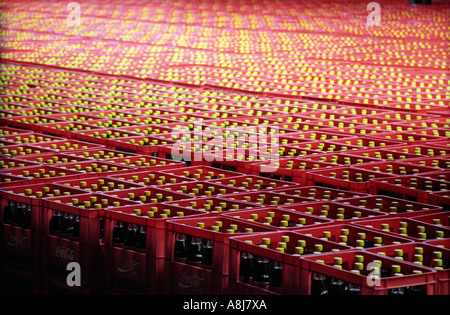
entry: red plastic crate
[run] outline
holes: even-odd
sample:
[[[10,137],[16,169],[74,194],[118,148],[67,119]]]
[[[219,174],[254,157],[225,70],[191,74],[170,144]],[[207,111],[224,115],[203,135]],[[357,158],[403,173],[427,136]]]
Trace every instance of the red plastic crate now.
[[[445,140],[445,137],[436,136],[430,135],[425,135],[418,133],[408,132],[404,132],[394,133],[388,132],[390,133],[386,133],[370,134],[370,138],[374,139],[378,139],[378,141],[389,142],[394,145],[395,142],[402,143],[418,145],[419,144],[426,144],[431,141],[441,140]]]
[[[0,126],[0,135],[4,136],[21,134],[30,133],[33,131],[21,129],[8,127],[9,126]]]
[[[69,139],[72,138],[72,133],[75,131],[86,130],[101,129],[101,127],[96,127],[88,124],[76,122],[68,122],[46,123],[39,125],[39,130],[44,133],[62,137]]]
[[[244,175],[243,173],[225,170],[208,166],[198,165],[200,166],[179,167],[181,168],[168,169],[161,171],[164,173],[173,175],[180,176],[196,180],[208,181],[211,180],[228,178],[232,177],[236,177]]]
[[[219,216],[208,217],[200,218],[169,220],[167,224],[168,235],[166,240],[168,264],[166,277],[169,285],[167,289],[167,294],[192,294],[196,295],[209,294],[226,294],[228,287],[229,265],[229,248],[230,238],[238,234],[248,233],[250,234],[275,230],[270,227]],[[189,253],[186,259],[176,256],[185,256],[182,254],[175,256],[175,244],[180,234],[186,235],[186,243],[190,244],[195,243],[188,240],[197,238],[206,245],[212,246],[212,251],[209,262],[202,260],[202,264],[191,258]],[[189,245],[188,249],[188,253],[192,250],[197,245]],[[202,228],[198,226],[199,223],[205,226]],[[213,241],[208,245],[206,240]],[[213,226],[217,227],[214,231]],[[230,228],[233,232],[229,232]]]
[[[261,207],[272,206],[280,206],[291,205],[299,203],[310,202],[307,198],[292,196],[271,191],[265,190],[264,191],[252,192],[245,192],[227,195],[222,196],[223,199],[227,199],[231,200],[242,201],[255,204]]]
[[[418,243],[404,244],[383,247],[382,249],[368,249],[367,251],[377,254],[390,257],[396,258],[423,266],[434,268],[433,264],[435,264],[435,258],[439,259],[443,262],[444,270],[439,270],[435,269],[437,273],[437,292],[434,294],[441,295],[448,295],[450,287],[449,281],[450,281],[450,249],[441,249],[433,245],[422,242]],[[436,257],[441,256],[441,259]]]
[[[344,126],[350,126],[361,125],[374,126],[382,124],[399,123],[399,121],[394,119],[395,118],[385,118],[378,115],[359,116],[355,115],[355,116],[344,119],[342,119],[338,121],[338,125],[339,127]]]
[[[4,174],[2,171],[0,174],[0,188],[9,187],[20,185],[21,185],[24,183],[29,183],[29,180],[26,179],[20,176],[10,175]]]
[[[38,133],[22,133],[24,134],[8,135],[4,135],[0,136],[0,140],[5,141],[5,145],[29,144],[33,145],[37,143],[46,142],[57,141],[64,140],[64,139],[57,137],[49,136],[44,134]]]
[[[100,149],[90,149],[84,150],[70,151],[64,152],[65,154],[79,158],[84,158],[92,160],[105,160],[120,158],[131,157],[135,157],[139,155],[129,152],[114,150],[109,149],[105,148]]]
[[[131,118],[111,119],[102,119],[101,117],[97,117],[97,119],[93,120],[89,120],[83,121],[83,124],[91,126],[97,128],[117,128],[122,127],[137,126],[141,125],[137,122],[134,122],[134,120],[141,119],[140,115],[135,117]],[[150,119],[152,118],[147,118]]]
[[[4,188],[0,193],[0,206],[1,212],[0,216],[2,239],[1,253],[4,258],[17,266],[21,266],[28,270],[40,271],[41,267],[41,252],[42,246],[41,242],[43,207],[43,198],[51,197],[54,193],[75,195],[84,193],[83,191],[59,186],[51,184],[42,184],[12,187]]]
[[[416,158],[420,157],[420,155],[408,153],[404,153],[400,151],[390,150],[390,148],[385,149],[379,148],[373,149],[363,149],[346,153],[346,155],[350,155],[359,157],[370,158],[375,158],[381,160],[402,160]]]
[[[286,295],[301,294],[301,280],[300,258],[309,256],[318,257],[325,253],[333,251],[341,252],[352,248],[316,238],[303,235],[289,231],[276,231],[233,237],[230,240],[230,264],[229,291],[231,294],[248,295],[272,295],[281,294]],[[265,274],[257,269],[258,265],[268,264],[268,271],[264,280],[261,281],[259,274]],[[320,250],[319,254],[314,252],[315,249]],[[303,250],[303,254],[300,254],[301,251],[300,246]]]
[[[196,198],[218,196],[238,194],[243,192],[247,190],[240,188],[236,187],[232,187],[223,185],[209,181],[196,181],[194,182],[190,182],[164,185],[161,189],[177,192],[177,193],[189,195]]]
[[[137,137],[139,136],[139,134],[118,129],[112,128],[99,128],[95,129],[75,131],[71,132],[71,137],[78,140],[83,141],[95,143],[107,146],[114,140],[118,138]]]
[[[399,163],[396,161],[392,162],[383,162],[369,163],[362,165],[351,166],[355,169],[361,169],[373,171],[382,173],[387,174],[400,176],[409,175],[418,175],[424,174],[431,173],[436,171],[434,168],[425,166],[415,165],[404,163]]]
[[[444,128],[434,128],[418,129],[420,130],[414,129],[412,130],[407,133],[413,134],[431,136],[440,137],[443,139],[439,139],[431,140],[430,138],[430,142],[434,143],[437,142],[445,142],[443,141],[449,142],[450,133],[449,132],[448,127]]]
[[[116,174],[121,174],[136,170],[136,168],[132,167],[127,167],[120,164],[115,163],[111,163],[107,161],[82,161],[84,162],[66,163],[57,165],[59,168],[63,168],[69,170],[83,173],[85,177],[98,176],[106,176]]]
[[[418,158],[414,158],[408,159],[404,161],[399,161],[400,164],[404,164],[404,163],[408,164],[425,166],[434,168],[435,170],[444,169],[442,170],[449,169],[450,169],[450,163],[446,157],[422,157]]]
[[[164,173],[161,171],[141,171],[139,172],[134,172],[123,174],[110,176],[111,178],[115,178],[119,180],[147,186],[160,186],[170,184],[182,183],[195,181],[195,179],[191,179],[186,177],[173,175],[172,174]]]
[[[230,200],[219,197],[213,196],[215,197],[206,197],[200,198],[186,199],[169,202],[166,203],[168,204],[184,208],[193,209],[203,211],[209,213],[213,215],[217,215],[223,212],[234,211],[248,209],[260,208],[260,206],[255,204],[242,201]]]
[[[251,165],[253,172],[259,175],[259,176],[268,177],[285,181],[293,182],[302,185],[307,185],[309,184],[307,176],[308,172],[312,170],[327,168],[333,168],[334,164],[318,161],[314,161],[303,158],[297,157],[295,158],[281,158],[277,161],[261,162]]]
[[[134,133],[138,135],[146,135],[163,134],[167,134],[172,132],[174,128],[170,127],[169,126],[168,128],[169,124],[164,125],[152,124],[147,125],[143,124],[138,124],[140,125],[135,125],[126,127],[122,127],[112,128],[112,130],[117,130],[123,132],[127,132]]]
[[[402,199],[379,195],[369,195],[367,196],[359,197],[342,200],[336,200],[337,202],[371,210],[385,213],[389,213],[390,216],[413,217],[426,214],[443,211],[441,207],[435,205],[413,202]]]
[[[449,182],[450,182],[450,170],[434,170],[431,172],[424,173],[422,174],[418,174],[421,176],[427,178],[444,181]]]
[[[308,198],[315,201],[333,201],[351,198],[356,198],[365,196],[369,195],[362,193],[351,192],[343,190],[327,188],[319,186],[298,186],[300,187],[276,188],[275,192],[299,197]]]
[[[446,191],[442,192],[437,192],[431,193],[430,199],[431,197],[431,203],[442,207],[444,211],[449,211],[450,209],[450,191]]]
[[[22,157],[24,156],[40,154],[52,152],[56,152],[56,151],[48,148],[44,148],[32,145],[11,145],[9,146],[1,147],[0,152],[0,156],[7,157]]]
[[[162,150],[158,147],[176,143],[176,141],[169,139],[163,139],[153,136],[145,135],[147,136],[140,136],[121,138],[114,139],[109,142],[108,146],[114,149],[126,150],[132,152],[140,154],[156,154]]]
[[[89,161],[91,159],[78,156],[71,155],[67,152],[58,153],[57,151],[53,153],[48,153],[40,154],[25,156],[21,156],[17,158],[18,161],[35,163],[36,164],[43,164],[56,165],[60,164],[78,162]]]
[[[350,167],[337,167],[330,169],[316,170],[312,171],[307,174],[309,181],[314,185],[346,190],[355,192],[368,193],[373,185],[373,180],[386,177],[387,178],[393,178],[394,175],[387,174]]]
[[[390,111],[392,112],[382,113],[369,116],[372,118],[383,119],[387,119],[401,121],[407,121],[411,120],[418,121],[430,119],[435,117],[437,116],[418,113],[411,113],[399,111]]]
[[[413,219],[417,221],[423,222],[445,228],[450,229],[450,213],[442,211],[438,212],[416,216]]]
[[[105,240],[106,250],[105,255],[106,289],[114,292],[146,294],[157,294],[163,292],[166,285],[165,277],[166,257],[166,232],[167,220],[176,220],[176,218],[199,217],[206,215],[201,211],[177,207],[166,204],[140,204],[136,205],[108,209],[105,213]],[[127,236],[128,228],[135,228],[140,233],[144,232],[145,242],[131,242]],[[116,231],[120,231],[119,235]]]
[[[382,219],[366,220],[361,220],[362,224],[356,223],[346,223],[320,226],[314,227],[300,228],[296,233],[304,234],[323,239],[333,242],[352,247],[356,249],[370,248],[374,247],[381,248],[388,245],[396,244],[409,243],[414,241],[410,238],[401,236],[397,234],[382,231],[378,229],[370,228],[366,227],[367,222],[388,220],[385,218]]]
[[[65,140],[47,142],[35,143],[34,146],[42,148],[51,149],[58,152],[62,152],[82,150],[89,149],[94,149],[94,148],[99,150],[105,147],[101,145],[88,142],[80,141],[72,139],[67,139]]]
[[[251,175],[243,175],[241,176],[237,176],[233,178],[227,178],[211,180],[211,182],[231,187],[234,187],[247,190],[248,191],[254,191],[280,189],[285,189],[293,187],[299,187],[299,184],[280,180],[271,179],[266,177]]]
[[[284,137],[282,138],[290,138],[303,142],[310,141],[308,142],[315,141],[327,141],[325,140],[331,141],[341,139],[356,138],[356,136],[349,134],[338,133],[330,131],[326,129],[324,130],[311,131],[301,132],[290,133],[282,136]]]
[[[422,156],[426,156],[430,157],[442,155],[442,156],[450,154],[450,148],[441,147],[432,145],[433,144],[416,144],[418,145],[412,144],[408,144],[410,145],[397,146],[399,147],[391,146],[390,145],[389,150],[398,152],[409,153]]]
[[[315,141],[311,142],[307,142],[296,144],[291,144],[290,147],[293,148],[297,148],[298,152],[301,149],[313,150],[319,153],[336,152],[350,152],[361,149],[361,147],[356,145],[348,145],[345,143],[334,142],[328,141]]]
[[[45,165],[39,165],[37,166],[31,166],[27,167],[5,170],[2,172],[6,175],[18,176],[31,183],[37,184],[38,183],[48,183],[56,181],[64,177],[64,179],[74,179],[78,178],[84,174],[80,171]],[[26,182],[19,184],[22,185],[26,184]]]
[[[343,120],[355,117],[359,117],[359,115],[355,114],[347,114],[342,112],[324,111],[315,111],[311,112],[298,114],[298,116],[313,118],[317,119],[330,120]]]
[[[427,144],[432,146],[435,147],[449,148],[450,147],[450,143],[449,140],[438,140],[434,141],[435,140],[427,142]]]
[[[309,201],[301,204],[289,205],[284,205],[280,208],[293,211],[305,213],[310,215],[314,215],[323,218],[327,218],[338,221],[341,223],[345,221],[342,220],[358,220],[366,218],[375,217],[382,217],[387,215],[376,211],[372,211],[368,209],[363,209],[355,207],[350,205],[346,205],[328,201],[321,201],[315,200],[311,201],[309,198]]]
[[[53,117],[49,117],[45,116],[20,116],[14,117],[0,118],[0,123],[5,125],[9,127],[21,128],[36,132],[36,131],[40,132],[40,124],[60,122],[65,122],[61,119],[57,119]]]
[[[4,170],[5,169],[9,169],[13,168],[24,167],[40,165],[40,164],[36,162],[28,161],[14,158],[10,158],[4,157],[6,158],[1,157],[3,158],[0,158],[0,168]]]
[[[422,243],[426,244],[429,244],[435,246],[439,248],[450,249],[450,239],[446,238],[448,239],[440,239],[428,240]]]
[[[360,125],[345,127],[327,127],[326,131],[339,134],[345,134],[351,136],[357,137],[366,136],[370,136],[371,134],[375,134],[383,132],[383,133],[388,132],[391,125],[383,124],[385,125],[379,125],[386,129],[387,130],[382,130],[373,128],[372,129],[370,125]],[[403,128],[405,128],[404,125]]]
[[[163,203],[172,201],[176,201],[186,199],[190,199],[194,198],[193,196],[179,193],[154,186],[145,186],[147,187],[135,188],[106,192],[104,194],[109,196],[113,196],[125,200],[129,200],[144,203]]]
[[[383,195],[395,197],[401,199],[405,199],[421,203],[429,203],[431,200],[431,196],[433,192],[450,190],[450,184],[444,181],[436,180],[414,175],[407,175],[409,176],[404,176],[388,178],[381,178],[372,180],[372,185],[370,193],[373,194]]]
[[[123,190],[127,190],[133,188],[141,188],[144,186],[136,183],[132,183],[125,181],[119,180],[112,177],[108,177],[99,177],[85,178],[73,180],[64,180],[54,183],[61,185],[65,187],[72,187],[76,189],[81,190],[85,193],[91,192],[95,193],[99,193],[111,191]]]
[[[343,144],[347,145],[356,146],[362,149],[381,147],[397,146],[407,142],[385,140],[385,139],[381,137],[377,138],[380,134],[370,134],[370,135],[354,137],[350,138],[344,138],[333,140],[329,140],[330,143],[337,144]],[[387,135],[391,133],[381,133],[384,135]]]
[[[353,223],[371,229],[377,230],[410,239],[416,242],[424,242],[422,241],[438,238],[450,238],[450,229],[414,220],[414,218],[398,218],[377,219],[360,221]]]
[[[87,293],[98,292],[104,285],[104,223],[105,209],[112,207],[116,208],[122,206],[139,204],[138,203],[120,199],[101,194],[93,194],[89,193],[75,196],[49,198],[44,201],[43,233],[43,246],[42,273],[45,282],[65,282],[67,275],[66,267],[70,261],[79,263],[81,270],[81,286],[76,288],[79,293]],[[79,229],[77,234],[64,233],[51,223],[52,219],[58,213],[68,218],[79,219]]]
[[[134,168],[138,171],[146,169],[157,170],[161,170],[179,168],[184,167],[186,164],[182,162],[151,156],[143,155],[135,155],[137,156],[126,157],[118,158],[120,157],[108,159],[107,162],[113,164],[127,167]]]
[[[437,293],[437,286],[438,280],[437,273],[433,269],[400,261],[397,259],[375,254],[365,251],[345,251],[334,253],[329,253],[318,256],[311,256],[302,258],[301,267],[302,293],[307,295],[324,294],[323,286],[319,286],[316,294],[316,287],[313,283],[313,279],[321,279],[315,275],[322,275],[325,291],[333,279],[338,279],[343,281],[346,288],[344,295],[394,295],[400,293],[394,288],[403,288],[403,294],[409,294],[410,287],[418,287],[425,295],[433,295]],[[336,256],[342,260],[341,269],[334,267]],[[397,271],[400,269],[402,276],[398,276],[392,275],[393,271]],[[351,272],[354,268],[361,268],[360,273]],[[357,262],[363,264],[362,269],[360,264],[354,264]],[[384,270],[386,270],[386,275],[384,275]],[[414,273],[416,269],[419,273]],[[392,268],[395,265],[400,266]],[[377,279],[374,275],[378,275]],[[351,282],[352,286],[348,286]]]
[[[298,229],[301,227],[329,224],[334,222],[334,220],[304,213],[297,211],[293,211],[281,208],[271,207],[265,207],[265,208],[241,210],[239,211],[225,212],[221,215],[228,217],[232,217],[235,219],[253,222],[259,224],[275,227],[279,230],[285,230]]]
[[[262,153],[257,150],[251,150],[242,148],[212,151],[208,151],[203,153],[199,152],[200,155],[193,155],[194,158],[191,162],[199,163],[210,166],[247,174],[254,175],[259,175],[252,171],[252,164],[263,161],[270,161],[275,162],[279,159],[278,155],[269,153],[264,149]]]
[[[370,157],[352,155],[352,153],[343,153],[338,152],[334,153],[327,153],[315,155],[311,155],[304,158],[312,161],[319,161],[325,163],[329,163],[333,164],[337,166],[357,166],[363,164],[374,162],[380,162],[381,159]]]

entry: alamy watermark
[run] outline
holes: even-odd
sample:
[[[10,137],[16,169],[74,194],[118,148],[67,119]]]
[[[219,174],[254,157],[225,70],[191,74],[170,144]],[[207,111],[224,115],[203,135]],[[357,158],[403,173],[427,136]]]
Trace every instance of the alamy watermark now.
[[[68,27],[80,26],[81,22],[81,7],[79,3],[75,2],[71,2],[67,4],[66,9],[69,13],[66,18],[66,23]]]
[[[176,128],[172,129],[170,134],[172,139],[177,139],[171,148],[171,159],[178,161],[200,162],[203,161],[209,162],[240,161],[266,161],[270,162],[269,168],[272,172],[276,171],[279,159],[279,129],[275,126],[266,126],[262,125],[241,127],[234,127],[216,128],[204,125],[202,120],[195,120],[191,129],[187,130]]]
[[[369,2],[366,8],[368,12],[369,10],[370,12],[368,16],[367,15],[366,21],[367,25],[372,26],[380,26],[381,22],[381,8],[379,3],[375,2]]]
[[[66,284],[70,287],[79,286],[77,287],[81,286],[81,268],[79,263],[77,262],[71,262],[67,264],[66,270],[71,272],[67,275],[66,280]]]

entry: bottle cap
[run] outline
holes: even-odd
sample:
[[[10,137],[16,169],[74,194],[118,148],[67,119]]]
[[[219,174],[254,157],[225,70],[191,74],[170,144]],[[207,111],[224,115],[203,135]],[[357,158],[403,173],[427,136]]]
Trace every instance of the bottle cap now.
[[[335,265],[341,265],[343,260],[342,261],[342,257],[334,257],[334,258],[333,260]]]
[[[314,246],[314,250],[320,252],[324,251],[323,250],[323,245],[321,244],[315,244]]]
[[[263,244],[268,245],[269,245],[271,241],[270,238],[266,238],[268,237],[262,239]]]
[[[298,247],[295,247],[295,252],[294,250],[295,255],[303,255],[304,251],[304,248],[300,246],[296,246]]]
[[[400,273],[401,271],[401,266],[399,265],[392,265],[391,267],[392,273]]]
[[[442,259],[442,252],[440,251],[433,251],[433,258]]]
[[[364,268],[364,264],[361,262],[355,262],[354,265],[354,269],[357,270],[362,271]]]

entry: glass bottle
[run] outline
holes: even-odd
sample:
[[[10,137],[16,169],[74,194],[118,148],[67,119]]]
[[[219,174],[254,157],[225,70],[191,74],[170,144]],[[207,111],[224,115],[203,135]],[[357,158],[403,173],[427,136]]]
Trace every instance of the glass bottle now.
[[[72,214],[68,213],[66,213],[64,217],[63,222],[61,233],[63,235],[72,235],[73,231],[73,225],[74,217]]]
[[[332,276],[330,283],[330,295],[336,295],[340,296],[341,295],[345,295],[345,283],[343,280],[333,277]],[[340,257],[334,257],[334,262],[333,267],[338,268],[336,269],[342,270],[342,258]]]
[[[16,202],[11,200],[8,200],[7,204],[5,206],[3,216],[3,222],[8,224],[12,224],[14,221],[14,215],[16,211]]]
[[[353,296],[357,296],[361,294],[361,288],[359,285],[350,282],[347,286],[345,292],[346,295]],[[356,270],[355,269],[351,270],[352,273],[360,275],[360,270]]]
[[[270,290],[281,294],[282,292],[282,280],[283,266],[282,262],[278,261],[274,261],[273,265],[272,274],[270,278]],[[276,250],[282,253],[284,253],[284,248],[281,247],[277,247]]]
[[[213,241],[211,240],[207,240],[205,245],[203,248],[202,256],[201,265],[205,267],[209,267],[212,265],[213,255]]]
[[[61,231],[63,223],[63,216],[61,212],[57,211],[55,211],[55,212],[50,220],[49,227],[49,231],[50,235],[58,235]]]
[[[126,234],[126,236],[124,244],[125,247],[130,249],[135,248],[136,244],[137,236],[137,228],[136,224],[131,224],[131,222],[128,226]]]
[[[113,229],[112,234],[112,241],[113,245],[119,246],[123,246],[124,245],[125,237],[125,227],[122,221],[117,221]]]
[[[146,249],[146,230],[145,226],[138,226],[136,236],[136,248],[137,250],[142,251]]]
[[[186,246],[187,239],[185,234],[179,233],[181,234],[178,234],[175,241],[174,250],[174,260],[182,262],[186,262],[187,256],[187,244]]]
[[[311,286],[311,295],[329,295],[328,287],[327,283],[327,279],[325,275],[317,272],[315,272],[312,279]],[[324,264],[324,260],[316,260],[316,262],[323,264]]]
[[[253,262],[254,258],[253,254],[246,252],[242,252],[241,259],[240,258],[239,277],[239,281],[242,282],[250,284],[254,283],[253,282]],[[251,241],[246,241],[246,242],[251,244],[253,242]]]
[[[262,256],[258,256],[255,265],[255,272],[253,280],[253,284],[258,287],[264,289],[269,290],[270,276],[270,263],[268,258]],[[266,248],[267,248],[267,244],[262,244],[261,247]]]

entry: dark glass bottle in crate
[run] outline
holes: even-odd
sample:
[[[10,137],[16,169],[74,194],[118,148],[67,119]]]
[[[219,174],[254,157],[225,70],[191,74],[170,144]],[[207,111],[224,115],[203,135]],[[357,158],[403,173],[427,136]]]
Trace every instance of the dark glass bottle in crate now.
[[[125,237],[125,227],[123,223],[124,222],[118,221],[115,224],[115,225],[112,232],[112,241],[113,245],[119,246],[123,246],[124,245]]]
[[[258,256],[255,265],[255,271],[253,281],[253,285],[266,290],[269,290],[270,280],[270,262],[268,258],[262,256]],[[266,248],[267,248],[267,245],[263,244],[264,245],[259,245]]]
[[[185,234],[179,233],[181,234],[178,234],[175,241],[174,250],[174,260],[182,262],[186,262],[187,256],[187,239]]]
[[[3,214],[3,223],[12,224],[14,221],[14,215],[16,211],[16,202],[12,201],[13,200],[8,200],[7,204],[5,206]]]
[[[50,220],[49,227],[49,234],[52,235],[59,235],[62,229],[63,225],[63,220],[64,218],[62,213],[58,211],[55,211]]]
[[[140,226],[137,228],[136,239],[136,249],[140,251],[145,250],[146,248],[146,230],[144,226]]]
[[[134,224],[129,224],[126,235],[126,238],[124,244],[125,247],[130,249],[134,249],[136,245],[137,235],[137,226]]]
[[[324,274],[318,273],[317,272],[313,274],[311,285],[311,295],[329,295],[329,291],[328,287],[327,278]],[[321,263],[325,263],[321,260],[317,260],[317,262]]]
[[[239,281],[242,282],[250,284],[254,283],[253,282],[253,263],[254,257],[251,253],[245,252],[243,252],[241,256],[239,268]]]

